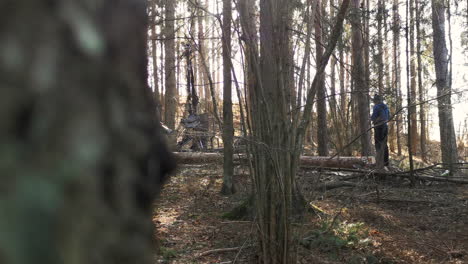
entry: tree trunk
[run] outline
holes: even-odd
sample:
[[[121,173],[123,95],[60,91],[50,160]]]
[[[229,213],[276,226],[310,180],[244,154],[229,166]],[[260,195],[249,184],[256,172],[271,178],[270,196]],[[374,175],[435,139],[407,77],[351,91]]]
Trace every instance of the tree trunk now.
[[[157,48],[157,42],[156,37],[157,39],[156,28],[156,12],[157,6],[156,2],[152,4],[151,9],[152,7],[151,20],[150,28],[151,34],[151,53],[152,57],[153,75],[153,92],[154,96],[153,96],[156,108],[156,114],[159,119],[161,118],[160,95],[159,87],[158,70],[158,66],[157,61],[158,63]]]
[[[345,130],[341,128],[342,122],[342,118],[341,111],[338,111],[337,95],[336,86],[336,67],[337,61],[335,56],[332,56],[330,66],[330,99],[329,103],[330,107],[330,111],[332,119],[332,124],[333,130],[332,132],[335,136],[336,147],[337,151],[342,151],[343,145],[344,147],[344,142],[343,142],[346,138],[345,134]],[[330,17],[335,17],[335,5],[334,0],[330,0],[329,4],[330,6]],[[333,55],[337,54],[335,51]]]
[[[223,172],[223,184],[221,192],[224,194],[231,194],[234,192],[233,177],[234,166],[233,165],[233,141],[234,131],[233,124],[232,97],[231,57],[231,25],[232,13],[231,0],[223,0],[223,17],[222,42],[223,64],[223,85],[224,83],[223,92],[223,143],[224,147],[223,151],[224,155]]]
[[[414,5],[414,0],[409,0],[410,24],[409,32],[410,36],[410,75],[410,94],[410,104],[409,108],[411,123],[410,135],[411,143],[411,150],[412,154],[417,155],[418,146],[419,140],[418,142],[417,114],[416,97],[417,99],[416,88],[416,78],[417,74],[416,69],[415,43],[415,25],[414,12],[415,14]]]
[[[416,26],[417,40],[416,38],[417,44],[417,65],[418,65],[417,69],[418,79],[419,101],[422,103],[424,100],[424,93],[425,93],[423,85],[422,74],[423,67],[422,63],[421,36],[421,30],[420,26],[422,9],[420,5],[420,0],[415,0],[416,12]],[[420,143],[421,157],[424,162],[426,159],[426,143],[427,139],[426,130],[425,104],[420,104],[420,111],[419,115],[420,121]]]
[[[322,60],[318,66],[316,75],[307,96],[303,114],[299,123],[299,116],[289,119],[289,102],[286,98],[286,89],[290,89],[289,82],[288,56],[290,48],[289,38],[291,17],[293,12],[291,1],[285,0],[260,1],[260,58],[259,63],[253,66],[258,81],[256,85],[252,87],[251,106],[256,108],[252,110],[252,143],[248,145],[252,152],[252,157],[248,160],[253,164],[254,193],[259,231],[259,240],[261,252],[260,263],[295,263],[294,255],[291,251],[292,241],[290,221],[294,209],[298,207],[304,208],[305,201],[300,194],[295,183],[295,177],[304,140],[304,136],[306,129],[310,123],[311,113],[319,79],[323,77],[325,68],[342,30],[342,25],[349,2],[344,0],[329,44]],[[255,45],[250,37],[251,30],[245,28],[247,45],[256,55]],[[242,21],[243,27],[248,23]]]
[[[346,72],[345,52],[342,47],[339,51],[340,65],[339,63],[340,75],[340,101],[341,115],[343,115],[343,113],[347,107],[347,102],[346,83],[346,79],[345,74],[348,75]],[[347,55],[346,57],[346,62],[347,60]]]
[[[304,55],[302,59],[302,63],[299,76],[298,87],[298,92],[296,105],[299,107],[293,112],[297,115],[297,112],[302,110],[300,106],[302,105],[303,98],[303,91],[307,92],[304,86],[310,87],[310,84],[306,82],[306,71],[310,78],[310,71],[307,71],[309,65],[311,53],[311,42],[313,27],[313,23],[315,18],[315,14],[316,6],[312,4],[312,0],[307,0],[307,5],[305,13],[306,25],[306,38],[305,42]]]
[[[166,89],[165,94],[165,107],[164,120],[166,125],[171,129],[175,130],[175,122],[177,102],[176,97],[176,83],[175,60],[175,29],[174,25],[175,17],[175,0],[165,0],[165,33],[164,35],[165,39],[164,43],[165,51],[165,85]]]
[[[212,106],[210,98],[210,91],[208,75],[211,74],[207,70],[209,62],[209,58],[207,56],[208,53],[205,40],[206,36],[204,25],[206,19],[204,16],[204,11],[202,11],[207,9],[206,0],[199,0],[198,3],[199,7],[197,11],[198,33],[198,48],[203,55],[204,56],[199,56],[198,61],[199,74],[200,90],[204,93],[200,93],[200,98],[202,99],[205,111],[208,113],[212,112],[213,107]]]
[[[7,264],[38,263],[58,264],[65,263],[87,264],[118,263],[154,263],[153,227],[152,222],[154,198],[164,179],[164,173],[173,165],[161,137],[155,113],[155,107],[148,81],[146,48],[148,27],[145,1],[106,0],[94,2],[76,0],[56,2],[32,1],[9,1],[15,8],[3,9],[0,50],[2,57],[0,61],[0,104],[3,108],[0,112],[0,210],[2,217],[0,224],[0,242],[1,262]]]
[[[407,115],[407,141],[408,153],[410,169],[410,178],[412,188],[415,184],[414,171],[413,172],[414,166],[413,157],[414,153],[412,148],[413,144],[412,131],[413,127],[412,112],[412,98],[410,81],[411,69],[411,59],[412,59],[410,51],[410,35],[412,30],[410,26],[412,22],[410,13],[412,12],[411,1],[413,0],[407,0],[406,11],[406,28],[405,32],[406,40],[406,63],[407,97],[408,112]]]
[[[246,72],[245,80],[246,80],[245,90],[246,98],[246,106],[248,110],[247,118],[249,119],[247,122],[249,127],[252,128],[252,120],[251,118],[257,109],[256,105],[252,105],[255,88],[258,84],[258,52],[258,33],[256,29],[255,15],[255,1],[241,0],[239,3],[239,13],[241,20],[242,33],[245,38],[245,50]]]
[[[391,61],[389,53],[389,49],[390,45],[388,44],[389,38],[388,40],[389,26],[390,26],[388,20],[389,16],[388,15],[386,3],[387,2],[383,1],[383,10],[384,40],[383,49],[384,55],[383,53],[384,61],[384,68],[385,84],[385,88],[384,88],[386,95],[391,95],[392,93],[391,75],[390,64]],[[394,111],[390,113],[395,113],[395,111]],[[389,102],[387,99],[387,103]]]
[[[400,27],[401,29],[399,10],[399,0],[394,0],[393,3],[393,61],[394,65],[393,69],[394,75],[393,92],[395,107],[395,114],[402,107],[401,88],[401,80],[400,45]],[[395,130],[392,137],[395,138],[389,142],[395,142],[396,140],[397,153],[400,157],[402,154],[401,131],[402,131],[402,116],[403,115],[399,114],[395,116],[396,121],[395,124]],[[394,145],[395,143],[390,145]]]
[[[317,131],[318,155],[323,156],[328,156],[329,152],[328,147],[328,135],[327,120],[326,97],[325,76],[319,80],[317,92]],[[322,5],[322,0],[316,0],[317,7],[316,8],[315,29],[316,51],[316,65],[318,65],[322,59],[323,53],[323,33],[322,14],[323,10]]]
[[[289,153],[282,150],[289,147],[290,137],[288,121],[289,103],[286,96],[288,88],[289,72],[287,68],[289,64],[289,53],[290,45],[288,29],[291,20],[292,10],[290,1],[284,0],[269,0],[260,2],[260,41],[261,45],[260,74],[262,82],[256,88],[253,104],[257,104],[260,111],[252,116],[254,140],[266,144],[254,146],[253,158],[255,179],[255,200],[257,204],[257,215],[259,222],[261,253],[261,263],[293,263],[290,217],[292,209],[293,175],[289,172],[291,162]]]
[[[365,70],[363,49],[363,45],[360,4],[360,0],[352,0],[351,16],[352,30],[353,37],[352,41],[353,53],[353,77],[355,84],[355,91],[357,99],[358,107],[359,130],[361,135],[361,154],[365,156],[370,156],[373,152],[371,146],[371,140],[370,133],[367,131],[370,126],[369,119],[369,89],[367,85]]]
[[[362,0],[361,4],[361,8],[363,12],[361,12],[361,26],[360,30],[361,32],[363,45],[360,47],[364,49],[364,68],[366,87],[370,87],[370,76],[371,72],[370,67],[370,10],[370,0]],[[369,99],[368,102],[369,105]]]
[[[378,52],[377,57],[377,64],[378,88],[378,94],[383,95],[385,90],[384,87],[384,71],[383,48],[383,23],[384,9],[384,5],[383,0],[378,0],[377,3],[377,48]]]
[[[454,163],[458,161],[457,148],[453,118],[451,100],[451,87],[449,86],[448,73],[448,54],[445,36],[445,13],[444,2],[441,0],[432,0],[432,19],[434,54],[436,77],[436,81],[438,101],[438,110],[441,146],[442,158],[443,163],[452,171],[454,170]]]

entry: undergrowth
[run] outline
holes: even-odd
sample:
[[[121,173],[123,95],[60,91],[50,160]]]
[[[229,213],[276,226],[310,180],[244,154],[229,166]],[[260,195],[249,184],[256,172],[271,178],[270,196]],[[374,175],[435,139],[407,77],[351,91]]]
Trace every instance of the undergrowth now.
[[[309,232],[306,237],[301,240],[301,244],[308,249],[315,249],[328,254],[330,258],[337,259],[340,254],[347,250],[365,251],[364,249],[370,245],[372,241],[369,237],[369,231],[363,222],[352,223],[335,219],[327,219],[319,222],[317,228]],[[371,255],[365,256],[358,255],[354,255],[349,259],[349,263],[378,263],[378,259]]]

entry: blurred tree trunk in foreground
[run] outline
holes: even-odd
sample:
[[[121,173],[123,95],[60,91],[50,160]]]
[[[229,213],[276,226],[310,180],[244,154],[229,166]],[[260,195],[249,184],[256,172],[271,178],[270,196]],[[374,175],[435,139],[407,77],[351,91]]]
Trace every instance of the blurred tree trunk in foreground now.
[[[146,33],[147,33],[145,1],[106,0],[100,1],[41,1],[7,0],[2,2],[2,22],[0,28],[0,107],[0,213],[0,263],[9,264],[44,263],[50,264],[135,263],[153,263],[152,244],[153,227],[151,222],[153,199],[162,182],[162,173],[171,167],[168,154],[160,138],[151,91],[147,86]]]

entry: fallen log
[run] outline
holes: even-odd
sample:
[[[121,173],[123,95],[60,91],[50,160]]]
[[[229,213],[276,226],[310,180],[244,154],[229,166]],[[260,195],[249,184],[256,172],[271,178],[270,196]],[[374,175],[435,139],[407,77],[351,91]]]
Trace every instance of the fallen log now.
[[[345,181],[340,181],[338,182],[331,182],[318,185],[315,189],[320,190],[330,190],[345,187],[355,187],[357,186],[356,183]]]
[[[309,156],[300,156],[300,165],[303,166],[324,167],[343,168],[347,168],[364,167],[371,164],[375,163],[375,158],[370,156],[368,157],[337,157]],[[190,152],[173,152],[176,159],[179,164],[189,164],[212,163],[223,163],[223,153]],[[234,161],[243,161],[247,160],[247,154],[234,154]]]
[[[423,176],[415,175],[415,178],[421,180],[429,181],[442,182],[447,182],[459,184],[468,184],[468,180],[459,179],[455,178],[445,177],[427,176]],[[404,175],[398,174],[397,176],[406,178],[410,178],[410,175]],[[390,176],[394,176],[392,175],[390,174]]]
[[[343,170],[346,171],[356,172],[351,176],[342,178],[342,180],[349,180],[355,178],[364,177],[368,177],[371,175],[384,178],[387,177],[398,177],[410,179],[411,177],[409,171],[399,172],[389,172],[361,170]],[[460,184],[468,184],[468,179],[453,177],[430,176],[424,175],[418,175],[414,175],[415,179],[420,180],[427,181],[442,182],[446,182]],[[336,170],[333,168],[326,168],[332,170]],[[418,170],[422,172],[422,169]]]
[[[173,152],[174,155],[178,164],[198,164],[215,163],[219,163],[223,161],[223,154],[221,153],[215,153],[195,152]]]

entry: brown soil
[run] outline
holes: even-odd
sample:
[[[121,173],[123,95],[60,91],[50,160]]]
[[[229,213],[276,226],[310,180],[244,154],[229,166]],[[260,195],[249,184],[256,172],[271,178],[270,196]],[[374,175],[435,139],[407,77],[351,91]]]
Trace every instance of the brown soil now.
[[[339,223],[343,226],[360,223],[365,234],[360,240],[352,245],[339,246],[316,244],[310,248],[298,245],[297,249],[298,263],[468,263],[468,187],[444,184],[422,184],[415,188],[410,188],[404,179],[389,179],[385,181],[373,179],[363,179],[356,181],[358,187],[347,187],[326,191],[311,190],[319,183],[337,180],[341,175],[337,173],[327,173],[307,172],[298,177],[305,197],[315,206],[317,213],[308,215],[299,223],[295,223],[295,240],[300,241],[314,233],[333,234],[334,228],[323,228],[324,223]],[[219,194],[221,188],[222,174],[220,167],[212,166],[187,166],[179,169],[166,186],[158,202],[154,218],[156,226],[157,247],[159,252],[155,263],[256,263],[256,226],[250,221],[232,221],[224,219],[221,216],[242,202],[249,194],[250,177],[245,174],[234,176],[238,192],[232,196],[223,196]],[[216,249],[232,249],[219,252],[208,252]]]

